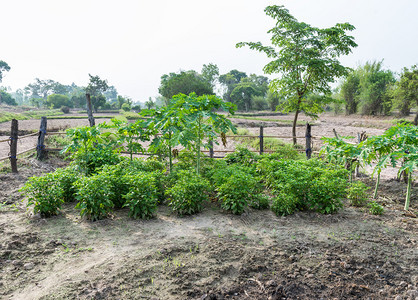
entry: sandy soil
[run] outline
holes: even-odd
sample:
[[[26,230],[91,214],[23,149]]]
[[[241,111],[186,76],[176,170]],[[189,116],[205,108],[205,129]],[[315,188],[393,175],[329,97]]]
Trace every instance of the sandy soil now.
[[[0,174],[0,299],[7,299],[406,299],[418,299],[418,207],[417,186],[415,182],[410,213],[402,211],[406,187],[404,183],[393,180],[383,180],[378,200],[385,208],[385,215],[372,217],[364,208],[354,208],[347,204],[338,214],[328,215],[301,212],[289,217],[278,217],[268,210],[261,211],[249,210],[241,216],[234,216],[220,211],[218,203],[208,203],[202,213],[193,216],[180,218],[172,214],[166,206],[160,206],[155,219],[144,221],[130,219],[125,209],[115,211],[111,218],[93,223],[80,218],[74,203],[65,205],[60,215],[45,220],[35,216],[26,207],[18,190],[29,177],[52,171],[67,164],[52,155],[47,162],[38,162],[32,157],[19,159],[19,174]],[[333,136],[332,127],[341,135],[353,135],[360,131],[381,133],[387,125],[385,120],[372,120],[374,125],[360,117],[351,119],[328,117],[313,127],[313,135]],[[290,133],[290,127],[265,128],[266,134]],[[373,186],[371,179],[363,178],[368,185]],[[301,136],[305,132],[301,126]]]
[[[65,163],[52,158],[48,163],[40,163],[32,159],[26,159],[26,167],[18,174],[0,174],[0,202],[7,201],[0,211],[0,298],[5,299],[368,299],[415,299],[418,295],[418,219],[412,214],[403,212],[401,192],[406,187],[398,182],[384,182],[379,201],[386,207],[384,216],[373,216],[360,209],[347,206],[336,215],[322,215],[314,213],[300,213],[287,217],[278,217],[268,210],[263,211],[249,210],[241,217],[223,213],[216,202],[208,204],[202,213],[189,217],[176,217],[166,206],[161,206],[155,219],[144,221],[130,219],[126,210],[116,211],[111,218],[96,222],[81,220],[73,204],[67,204],[60,215],[47,219],[41,219],[27,211],[17,190],[29,177],[51,171]],[[412,211],[418,212],[416,196],[412,203]]]

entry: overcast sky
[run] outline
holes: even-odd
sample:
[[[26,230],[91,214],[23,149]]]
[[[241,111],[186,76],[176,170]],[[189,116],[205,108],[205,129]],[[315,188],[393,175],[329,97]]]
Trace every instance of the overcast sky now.
[[[135,101],[145,101],[150,97],[157,96],[161,75],[191,69],[200,71],[203,64],[216,63],[222,75],[233,69],[261,75],[263,66],[269,61],[263,54],[245,48],[235,49],[235,43],[242,41],[260,41],[269,45],[269,35],[265,32],[273,26],[272,19],[266,16],[263,10],[269,4],[285,5],[296,18],[317,27],[330,27],[336,23],[349,22],[357,28],[352,34],[359,46],[348,56],[341,60],[346,66],[355,67],[369,60],[384,60],[385,67],[397,72],[418,63],[418,0],[232,0],[65,0],[0,0],[0,60],[6,61],[12,69],[3,78],[2,85],[21,89],[36,78],[56,80],[64,84],[75,83],[84,87],[88,82],[88,73],[99,76],[115,86],[120,94],[131,97]]]

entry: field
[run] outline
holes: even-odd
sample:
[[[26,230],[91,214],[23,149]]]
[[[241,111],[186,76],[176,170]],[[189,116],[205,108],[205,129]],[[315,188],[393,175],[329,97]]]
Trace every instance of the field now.
[[[223,212],[216,202],[207,203],[201,213],[186,217],[177,217],[165,206],[159,206],[156,218],[144,221],[130,219],[126,209],[116,210],[110,218],[94,222],[81,219],[73,204],[66,204],[60,215],[45,219],[31,213],[21,201],[25,197],[17,191],[30,176],[37,176],[68,164],[53,154],[48,161],[40,162],[29,156],[19,158],[19,174],[0,172],[0,298],[5,299],[366,299],[416,299],[418,295],[418,213],[417,181],[413,183],[410,213],[403,210],[406,187],[404,183],[395,180],[396,171],[390,168],[382,172],[382,187],[377,201],[385,207],[385,214],[378,216],[369,214],[366,208],[355,208],[346,203],[343,209],[336,214],[325,215],[312,212],[300,212],[290,216],[278,217],[271,211],[248,209],[241,217]],[[355,136],[364,130],[369,135],[381,134],[394,123],[389,118],[353,117],[322,115],[311,131],[314,136],[333,136],[333,128],[342,136]],[[260,122],[265,126],[264,135],[290,135],[291,128],[286,120],[291,120],[293,116],[267,116],[268,120],[234,119],[257,136]],[[48,130],[58,130],[79,125],[87,125],[87,120],[48,120]],[[19,120],[19,129],[26,133],[39,128],[39,120]],[[19,142],[19,152],[35,146],[36,138],[28,138]],[[6,137],[10,126],[9,122],[0,124],[0,140]],[[7,143],[0,143],[0,158],[7,155]],[[305,136],[304,126],[299,126],[297,136]],[[374,182],[366,176],[363,181],[372,187]],[[315,146],[320,147],[320,141],[315,140]],[[301,121],[311,120],[302,116]]]

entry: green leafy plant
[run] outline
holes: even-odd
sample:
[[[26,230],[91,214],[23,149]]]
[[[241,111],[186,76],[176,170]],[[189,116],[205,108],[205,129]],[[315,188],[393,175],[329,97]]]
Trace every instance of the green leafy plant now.
[[[234,214],[242,214],[247,206],[251,199],[253,199],[256,206],[260,203],[254,196],[254,198],[251,196],[260,193],[256,191],[257,185],[257,180],[253,176],[238,169],[232,169],[231,175],[226,178],[226,180],[222,180],[223,183],[216,187],[217,191],[218,198],[221,200],[221,208]],[[260,196],[259,200],[261,200],[261,205],[264,203]]]
[[[370,189],[367,185],[360,181],[354,181],[349,187],[347,190],[347,197],[351,204],[351,205],[359,207],[365,206],[368,200],[369,196],[367,192]]]
[[[115,151],[114,148],[116,144],[115,140],[111,138],[112,133],[108,131],[104,131],[100,126],[90,127],[86,126],[67,130],[67,136],[72,140],[62,151],[62,153],[71,153],[71,157],[84,171],[86,175],[94,174],[97,168],[107,164],[115,164],[119,162],[119,157]]]
[[[114,206],[112,199],[114,197],[113,184],[109,177],[99,173],[88,177],[83,177],[74,183],[77,190],[76,197],[78,201],[76,208],[80,210],[80,215],[84,216],[93,221],[107,217],[112,210]]]
[[[297,197],[292,194],[282,192],[275,195],[277,196],[273,198],[271,208],[274,213],[279,216],[283,216],[290,215],[296,212],[299,205],[299,202]]]
[[[368,205],[369,208],[369,212],[374,215],[382,215],[384,213],[384,209],[380,204],[375,201],[371,201]]]
[[[19,191],[24,192],[27,199],[28,199],[27,206],[34,206],[34,214],[39,212],[42,216],[47,217],[57,214],[61,206],[64,201],[64,191],[61,186],[56,174],[50,173],[39,177],[31,177]]]
[[[258,159],[258,155],[246,148],[242,147],[237,147],[237,149],[232,153],[226,155],[224,159],[227,163],[228,164],[239,164],[245,166],[252,166]]]
[[[57,169],[54,173],[56,179],[58,180],[59,184],[63,191],[63,198],[64,202],[71,202],[75,201],[75,197],[76,191],[74,184],[80,177],[81,171],[77,165],[71,165],[65,168],[63,168]]]
[[[128,182],[129,186],[129,192],[122,196],[126,201],[124,206],[129,208],[131,217],[135,218],[148,219],[153,217],[157,207],[158,198],[156,182],[155,175],[152,173],[139,172],[141,173],[130,174],[124,175],[123,181]]]
[[[209,182],[205,179],[198,175],[193,172],[187,171],[178,171],[178,181],[170,188],[166,189],[166,194],[168,197],[169,202],[168,203],[172,210],[176,212],[180,215],[188,215],[196,213],[202,210],[202,204],[209,199],[208,195],[211,190]]]

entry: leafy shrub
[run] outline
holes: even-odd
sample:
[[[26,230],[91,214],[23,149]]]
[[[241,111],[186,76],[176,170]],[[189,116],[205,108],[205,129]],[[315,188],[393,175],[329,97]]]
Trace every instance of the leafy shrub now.
[[[350,201],[351,205],[359,207],[363,206],[367,203],[368,199],[368,195],[367,191],[369,188],[367,185],[360,181],[354,181],[347,190],[347,197]]]
[[[55,173],[50,173],[40,177],[31,177],[19,191],[24,192],[28,200],[27,206],[34,205],[34,212],[37,213],[39,212],[42,216],[47,217],[54,215],[56,215],[61,206],[64,201],[63,198],[64,192],[57,177]]]
[[[249,206],[255,209],[265,209],[269,208],[270,204],[268,203],[270,202],[269,197],[261,193],[255,193],[257,194],[250,195],[250,197]]]
[[[77,190],[76,197],[78,201],[76,208],[80,210],[80,215],[84,216],[93,221],[105,218],[113,208],[114,204],[112,200],[114,196],[113,188],[113,184],[109,177],[110,176],[105,176],[99,173],[89,177],[83,177],[74,183]]]
[[[297,211],[297,208],[299,204],[298,201],[297,197],[296,197],[292,194],[290,194],[282,192],[283,193],[278,193],[276,197],[272,199],[272,204],[271,208],[273,212],[277,215],[283,216],[290,215]]]
[[[100,177],[108,184],[110,189],[113,192],[109,194],[109,198],[112,202],[115,208],[120,208],[124,205],[125,201],[123,197],[129,190],[129,186],[124,176],[130,170],[123,164],[118,164],[116,165],[106,165],[101,168],[99,172]]]
[[[63,191],[63,198],[64,202],[71,202],[75,201],[75,197],[76,191],[74,184],[80,177],[81,172],[78,166],[76,165],[70,165],[69,167],[57,169],[54,173],[55,176],[59,184]]]
[[[345,194],[345,190],[347,183],[347,171],[340,167],[334,166],[330,167],[320,160],[312,159],[307,161],[299,160],[287,160],[277,161],[262,158],[257,165],[257,170],[268,188],[269,187],[274,195],[279,195],[280,200],[274,200],[279,204],[274,204],[277,208],[282,202],[285,207],[289,203],[290,199],[284,199],[282,194],[292,195],[296,204],[295,210],[303,210],[305,209],[317,211],[323,213],[330,213],[335,212],[342,207],[342,199]],[[288,212],[292,211],[294,209],[289,209]],[[281,213],[280,209],[277,209]]]
[[[309,210],[317,211],[318,212],[327,214],[337,212],[343,205],[342,200],[346,193],[347,182],[338,177],[338,171],[328,170],[322,173],[319,177],[315,178],[311,187],[309,188],[308,203],[307,205]]]
[[[375,201],[371,201],[368,205],[369,208],[369,212],[374,215],[382,215],[384,213],[384,209],[380,204]]]
[[[125,104],[122,104],[121,109],[126,112],[129,112],[131,109],[131,105],[127,103],[123,103]]]
[[[224,210],[232,212],[234,214],[242,214],[248,204],[248,201],[251,197],[251,193],[254,192],[257,182],[254,177],[244,172],[237,169],[231,169],[233,170],[232,174],[228,177],[224,183],[217,187],[218,196],[221,201],[221,206]]]
[[[258,159],[258,155],[252,152],[248,149],[243,147],[238,147],[236,151],[225,156],[225,161],[229,164],[237,164],[245,166],[252,166]]]
[[[208,200],[208,194],[210,191],[210,185],[208,181],[195,173],[190,171],[178,171],[178,181],[170,188],[166,189],[166,194],[169,199],[169,205],[173,211],[177,212],[179,215],[192,214],[196,213],[202,210],[202,203]]]
[[[141,172],[134,174],[129,174],[124,176],[123,181],[128,182],[129,184],[129,192],[122,197],[126,200],[124,207],[129,207],[131,217],[135,218],[148,219],[153,217],[157,207],[157,203],[158,199],[156,181],[154,174],[150,173]]]
[[[68,114],[70,112],[70,108],[67,106],[63,106],[62,105],[61,110],[64,114]]]
[[[294,160],[303,159],[305,155],[303,155],[292,146],[294,145],[288,144],[282,144],[284,145],[280,145],[274,149],[275,151],[274,153],[262,155],[267,159],[270,160]]]

